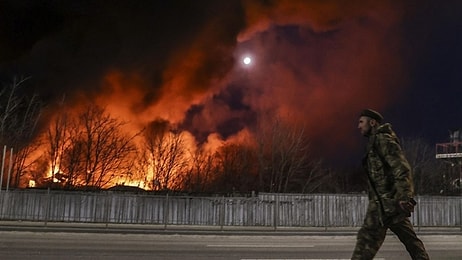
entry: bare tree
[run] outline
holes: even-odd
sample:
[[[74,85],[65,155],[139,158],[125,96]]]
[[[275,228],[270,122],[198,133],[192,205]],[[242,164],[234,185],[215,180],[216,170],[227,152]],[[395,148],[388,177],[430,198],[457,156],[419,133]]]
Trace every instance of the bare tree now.
[[[64,176],[63,181],[62,179],[64,189],[74,189],[79,187],[77,186],[82,186],[86,185],[86,182],[82,180],[81,176],[86,172],[86,166],[84,163],[84,149],[85,145],[83,140],[79,140],[75,137],[70,140],[71,144],[65,147],[64,151],[60,159],[60,166]]]
[[[42,105],[36,94],[25,94],[26,92],[21,93],[20,89],[29,78],[14,78],[12,83],[5,86],[0,92],[0,143],[14,149],[14,153],[12,169],[12,174],[9,185],[13,187],[17,187],[23,184],[21,179],[31,164],[26,161],[27,157],[38,148],[38,144],[32,141],[37,133],[37,125],[40,117]]]
[[[444,180],[446,169],[444,162],[438,161],[435,157],[435,151],[433,146],[431,146],[421,138],[403,138],[401,141],[402,146],[406,156],[412,168],[414,178],[415,190],[416,194],[437,194],[448,189],[448,183]]]
[[[247,192],[256,189],[256,175],[255,151],[253,148],[240,144],[229,144],[221,147],[217,152],[215,156],[219,169],[217,182],[215,184],[219,189],[220,191],[231,192]]]
[[[134,152],[135,148],[132,142],[137,135],[131,136],[126,136],[120,131],[124,123],[113,118],[103,109],[96,106],[90,105],[85,112],[79,115],[77,119],[73,121],[69,128],[69,145],[64,149],[64,153],[61,157],[61,163],[60,164],[67,176],[68,185],[77,186],[81,186],[85,188],[102,188],[113,181],[116,177],[128,171],[130,154]]]
[[[49,161],[49,166],[51,174],[51,179],[50,184],[54,182],[57,178],[61,182],[63,182],[70,186],[73,183],[65,181],[69,179],[73,180],[73,178],[61,172],[61,161],[64,154],[67,148],[71,145],[69,119],[69,114],[61,104],[61,111],[51,123],[48,129],[46,137],[46,142],[48,145],[47,153],[47,158]]]
[[[19,79],[14,78],[13,83],[4,87],[0,92],[1,101],[0,106],[0,131],[1,143],[6,144],[9,140],[9,138],[6,138],[8,134],[14,132],[14,125],[16,125],[18,120],[18,112],[21,102],[21,98],[17,94],[17,90],[21,84],[25,82],[28,79]]]
[[[116,183],[119,185],[127,185],[139,187],[144,189],[149,186],[148,176],[149,170],[150,161],[148,155],[144,150],[139,149],[131,155],[130,164],[127,169],[128,171],[124,175],[123,182]]]
[[[214,156],[208,152],[203,149],[198,148],[191,154],[190,165],[188,169],[182,177],[182,186],[185,191],[194,192],[210,192],[213,190],[211,185],[216,175],[217,170],[216,163],[214,163]]]
[[[308,160],[306,170],[300,172],[296,179],[300,179],[301,180],[294,183],[303,183],[301,190],[302,193],[311,193],[316,191],[320,191],[319,188],[326,184],[332,175],[332,171],[328,170],[323,167],[323,163],[321,159],[313,159]]]
[[[168,122],[159,120],[152,123],[144,130],[144,141],[145,147],[151,162],[150,167],[152,170],[153,175],[152,182],[152,190],[168,190],[180,188],[181,179],[179,177],[186,169],[187,164],[186,151],[182,135],[183,134],[172,129]]]
[[[320,185],[319,181],[322,177],[321,162],[310,154],[310,146],[308,141],[307,141],[304,128],[288,124],[278,119],[270,121],[273,123],[260,128],[258,132],[257,143],[258,143],[257,154],[259,165],[259,172],[260,190],[272,192],[300,192],[314,190],[316,186]]]

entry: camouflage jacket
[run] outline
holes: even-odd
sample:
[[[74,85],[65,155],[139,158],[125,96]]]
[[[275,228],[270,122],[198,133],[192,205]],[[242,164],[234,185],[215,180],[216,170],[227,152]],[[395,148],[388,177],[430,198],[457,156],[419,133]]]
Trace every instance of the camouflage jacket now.
[[[413,185],[411,168],[402,151],[399,141],[390,124],[387,123],[379,126],[371,133],[367,147],[367,151],[363,159],[363,165],[367,171],[369,182],[369,195],[370,203],[376,203],[378,208],[379,216],[381,223],[395,223],[400,221],[407,215],[400,209],[398,201],[409,201],[413,196]]]

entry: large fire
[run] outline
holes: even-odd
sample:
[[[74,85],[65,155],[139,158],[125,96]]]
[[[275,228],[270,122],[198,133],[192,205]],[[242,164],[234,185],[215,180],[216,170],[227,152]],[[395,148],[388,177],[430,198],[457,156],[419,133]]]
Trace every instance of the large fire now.
[[[400,58],[395,54],[401,43],[399,38],[390,37],[398,30],[402,14],[398,3],[370,1],[364,4],[341,1],[285,1],[246,1],[223,4],[207,13],[210,17],[197,23],[177,25],[178,42],[163,40],[164,26],[154,27],[160,22],[141,19],[121,23],[114,15],[103,16],[105,21],[94,18],[97,24],[118,26],[108,41],[100,34],[87,33],[88,24],[77,20],[72,22],[73,28],[83,28],[79,35],[86,39],[68,48],[63,46],[59,55],[43,59],[64,73],[52,72],[46,84],[55,85],[66,97],[53,97],[59,104],[50,108],[49,127],[44,127],[36,141],[41,144],[28,160],[35,168],[27,171],[27,180],[22,180],[21,186],[62,186],[67,187],[129,185],[151,190],[181,189],[181,183],[192,183],[192,179],[211,179],[211,168],[219,167],[220,155],[214,157],[224,146],[238,144],[255,147],[259,127],[272,127],[277,118],[291,125],[303,125],[305,137],[314,145],[319,156],[328,155],[340,147],[344,150],[353,150],[357,142],[350,136],[356,136],[353,125],[358,111],[367,106],[380,110],[396,96],[405,79]],[[50,51],[48,46],[58,46],[69,41],[68,34],[51,33],[31,53],[40,58]],[[104,47],[104,52],[87,49],[93,46],[92,40]],[[62,53],[72,53],[68,60],[62,60]],[[106,45],[121,44],[107,52]],[[211,161],[206,167],[198,159]],[[123,35],[115,43],[113,35]],[[244,67],[241,58],[247,54],[249,59],[244,60]],[[249,166],[249,175],[256,171]]]
[[[206,156],[212,156],[225,144],[236,142],[246,142],[244,139],[249,137],[249,132],[242,131],[224,141],[217,133],[212,133],[207,140],[199,145],[196,139],[189,131],[179,130],[171,122],[153,117],[151,122],[147,122],[146,116],[138,116],[130,110],[130,101],[128,97],[135,98],[139,96],[130,92],[137,80],[130,82],[123,82],[132,88],[123,88],[121,80],[123,76],[119,73],[112,72],[103,80],[103,85],[110,90],[105,98],[97,98],[99,105],[87,103],[81,107],[77,106],[67,107],[60,104],[60,112],[55,114],[48,129],[39,137],[41,146],[30,159],[35,162],[43,161],[46,166],[43,175],[34,174],[35,178],[28,180],[28,187],[83,188],[89,186],[95,186],[99,188],[107,188],[115,186],[130,186],[148,190],[158,190],[183,189],[181,182],[194,166],[194,159],[199,151]],[[123,100],[124,92],[127,99]]]

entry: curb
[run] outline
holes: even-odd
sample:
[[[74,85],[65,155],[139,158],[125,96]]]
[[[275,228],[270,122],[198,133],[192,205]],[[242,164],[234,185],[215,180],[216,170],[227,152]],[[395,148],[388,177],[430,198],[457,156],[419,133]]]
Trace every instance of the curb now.
[[[34,222],[12,221],[0,221],[0,231],[44,232],[94,233],[144,234],[167,234],[172,235],[176,234],[187,235],[257,235],[300,236],[356,236],[360,227],[276,227],[278,228],[270,227],[230,226],[222,226],[176,225],[131,224],[116,224],[94,223],[78,223],[56,222]],[[418,235],[462,235],[462,228],[456,227],[415,227],[415,230]]]

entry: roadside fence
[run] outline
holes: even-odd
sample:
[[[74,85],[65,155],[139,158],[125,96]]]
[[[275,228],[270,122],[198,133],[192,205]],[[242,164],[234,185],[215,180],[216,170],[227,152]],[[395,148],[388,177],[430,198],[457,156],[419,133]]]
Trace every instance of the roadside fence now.
[[[250,197],[234,197],[216,196],[204,197],[188,196],[156,195],[146,193],[94,192],[60,191],[50,190],[11,190],[0,192],[0,220],[12,220],[54,222],[74,222],[128,224],[194,225],[225,226],[311,227],[360,227],[366,212],[368,200],[367,195],[363,194],[283,194],[263,193]],[[428,196],[418,196],[416,199],[418,203],[412,216],[411,220],[415,226],[430,227],[462,227],[461,219],[462,211],[462,197]]]

